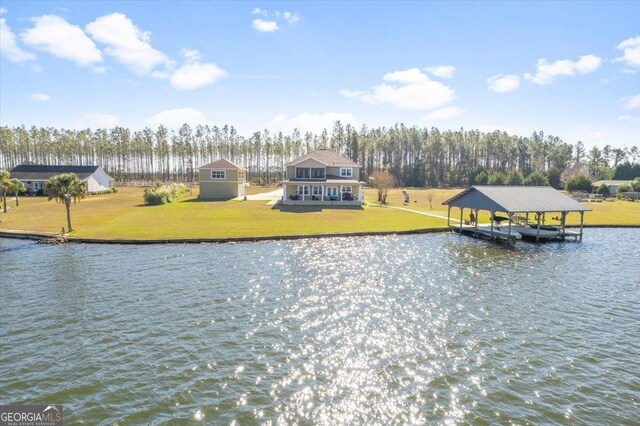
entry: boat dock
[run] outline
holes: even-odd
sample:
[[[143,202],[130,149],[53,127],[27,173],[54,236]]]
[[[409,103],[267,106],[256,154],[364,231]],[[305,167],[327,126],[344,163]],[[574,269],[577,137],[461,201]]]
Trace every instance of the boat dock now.
[[[507,242],[513,244],[518,240],[541,242],[550,241],[582,241],[584,217],[584,212],[592,210],[551,187],[501,186],[473,186],[442,203],[448,206],[447,222],[450,229],[461,234],[475,237]],[[566,230],[566,221],[567,215],[574,212],[581,214],[579,230]],[[486,224],[478,224],[478,215],[480,211],[490,212],[490,222]],[[546,216],[550,213],[558,214],[554,219],[560,224],[552,226],[546,223]],[[452,208],[460,209],[459,221],[452,222],[451,213]],[[469,220],[465,220],[465,209],[469,210]],[[505,213],[503,217],[495,213]],[[531,224],[530,217],[535,221]]]

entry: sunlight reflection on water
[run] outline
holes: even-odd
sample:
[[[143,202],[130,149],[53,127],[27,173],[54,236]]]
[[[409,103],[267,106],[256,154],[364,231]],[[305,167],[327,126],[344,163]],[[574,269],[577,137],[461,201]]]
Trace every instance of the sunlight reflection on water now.
[[[452,235],[322,239],[258,244],[145,247],[44,246],[0,239],[0,248],[8,260],[0,266],[1,285],[0,400],[11,403],[49,401],[65,404],[65,417],[71,422],[84,420],[106,424],[161,423],[172,419],[203,423],[328,424],[390,424],[531,422],[618,423],[640,418],[638,322],[640,318],[636,230],[589,230],[583,244],[519,245],[514,249]],[[41,259],[41,268],[27,270],[28,257]],[[610,256],[615,268],[600,267],[603,252]]]

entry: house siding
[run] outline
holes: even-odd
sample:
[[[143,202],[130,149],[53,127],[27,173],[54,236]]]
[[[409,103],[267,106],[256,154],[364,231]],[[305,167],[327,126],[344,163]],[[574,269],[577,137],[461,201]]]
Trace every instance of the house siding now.
[[[245,174],[245,178],[239,180],[239,171],[235,169],[199,169],[200,191],[200,198],[207,199],[229,199],[244,196],[245,192],[246,172]],[[211,179],[211,170],[225,170],[226,175],[225,179]]]

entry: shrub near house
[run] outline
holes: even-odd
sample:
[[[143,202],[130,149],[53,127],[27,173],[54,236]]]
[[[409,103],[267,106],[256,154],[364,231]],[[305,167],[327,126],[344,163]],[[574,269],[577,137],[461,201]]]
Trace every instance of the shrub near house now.
[[[145,204],[152,205],[158,205],[170,203],[175,199],[189,192],[189,188],[183,184],[172,183],[168,185],[156,185],[145,189],[143,195]]]

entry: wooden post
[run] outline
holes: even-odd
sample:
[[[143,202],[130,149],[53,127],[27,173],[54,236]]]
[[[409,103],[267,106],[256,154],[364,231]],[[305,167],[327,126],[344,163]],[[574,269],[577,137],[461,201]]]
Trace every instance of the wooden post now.
[[[537,228],[536,237],[536,241],[539,241],[540,225],[541,217],[541,213],[539,212],[537,212]]]
[[[512,213],[509,213],[508,215],[509,219],[508,232],[508,242],[510,238],[511,239],[512,220]],[[515,236],[513,239],[513,243],[515,246]]]
[[[451,227],[450,223],[450,219],[451,205],[448,205],[448,209],[447,224],[448,227]]]
[[[463,213],[464,209],[462,206],[460,209],[460,235],[462,235],[463,216]]]
[[[478,209],[475,209],[475,235],[477,238],[478,234]]]
[[[562,234],[564,240],[565,238],[565,232],[566,218],[567,212],[562,212],[561,215],[561,220]]]
[[[530,224],[529,223],[529,214],[530,213],[526,212],[526,225]]]
[[[490,218],[491,226],[491,232],[490,237],[493,241],[494,237],[494,219],[495,213],[496,212],[492,211],[490,213],[491,220]]]
[[[583,227],[584,211],[581,211],[580,213],[581,217],[580,224],[580,242],[582,242],[583,234]]]

